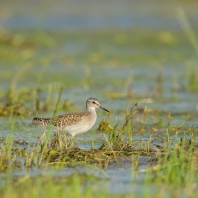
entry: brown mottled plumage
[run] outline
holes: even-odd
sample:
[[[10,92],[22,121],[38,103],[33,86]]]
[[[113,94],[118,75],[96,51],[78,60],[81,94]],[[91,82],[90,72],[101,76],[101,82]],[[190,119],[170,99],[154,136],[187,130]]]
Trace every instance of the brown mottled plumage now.
[[[54,118],[34,118],[33,121],[35,123],[40,123],[51,124],[57,127],[58,127],[59,130],[64,131],[72,136],[74,136],[77,134],[86,132],[92,128],[96,121],[97,117],[96,113],[95,108],[100,108],[108,112],[110,112],[108,110],[100,106],[99,101],[95,98],[89,98],[86,102],[86,111],[82,112],[77,112],[64,114]]]

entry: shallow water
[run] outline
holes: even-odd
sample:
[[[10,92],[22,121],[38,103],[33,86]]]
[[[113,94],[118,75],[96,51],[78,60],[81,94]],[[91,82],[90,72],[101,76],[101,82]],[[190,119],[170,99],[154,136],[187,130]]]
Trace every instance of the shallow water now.
[[[91,96],[98,98],[103,106],[113,110],[109,121],[112,126],[119,120],[124,119],[124,114],[127,109],[137,103],[139,108],[144,109],[146,108],[160,112],[164,111],[171,114],[172,119],[168,118],[167,114],[149,115],[142,122],[142,115],[138,114],[134,121],[134,127],[156,125],[161,119],[163,124],[158,133],[165,136],[167,126],[178,126],[185,122],[184,127],[189,128],[197,123],[198,118],[197,109],[198,88],[196,83],[196,90],[192,91],[189,87],[192,73],[197,75],[197,55],[184,33],[178,20],[178,9],[182,8],[186,14],[193,29],[198,30],[197,1],[179,3],[168,1],[161,2],[157,1],[121,1],[106,1],[102,3],[97,1],[61,1],[56,2],[38,1],[5,1],[0,2],[0,28],[20,36],[24,32],[33,37],[39,47],[27,49],[22,49],[16,45],[16,52],[10,52],[11,58],[0,60],[0,90],[4,91],[8,89],[17,72],[24,69],[27,63],[31,65],[17,79],[16,88],[41,86],[43,97],[47,95],[49,84],[59,82],[64,88],[61,98],[63,100],[69,99],[80,110],[84,109],[86,99]],[[141,173],[138,178],[132,181],[132,172],[131,165],[127,160],[117,164],[112,164],[105,170],[110,179],[106,183],[112,193],[129,192],[134,190],[141,191],[142,187],[141,178],[143,181],[145,174]],[[42,127],[31,125],[32,116],[27,117],[16,117],[14,122],[6,117],[2,117],[0,121],[1,126],[0,137],[4,138],[9,134],[13,134],[16,139],[22,137],[26,142],[33,143],[38,141],[38,137],[42,132]],[[92,131],[75,138],[80,144],[80,148],[90,149],[92,140],[96,138],[95,148],[99,147],[105,140],[105,133]],[[73,168],[65,168],[54,173],[55,176],[61,176],[78,172],[84,172],[104,178],[102,174],[93,169],[91,173],[86,168],[81,166]],[[150,131],[143,133],[133,130],[133,140],[146,140],[157,134]],[[19,176],[28,174],[32,176],[40,175],[43,170],[17,171],[13,174]],[[149,165],[147,157],[141,157],[139,169],[143,169]],[[161,94],[156,91],[158,74],[162,74]],[[106,113],[98,110],[98,119],[95,130],[101,120],[106,117]],[[53,116],[49,112],[34,116]],[[129,87],[132,95],[127,97],[127,87]],[[103,184],[103,180],[98,182],[99,186]],[[147,97],[152,98],[146,102]],[[42,43],[41,47],[38,43]],[[150,186],[148,188],[156,188]]]
[[[149,2],[144,0],[138,1],[129,1],[125,0],[121,2],[117,0],[113,2],[110,0],[102,2],[88,0],[78,1],[80,0],[72,1],[66,0],[68,1],[59,0],[55,2],[48,2],[43,0],[38,2],[25,1],[9,2],[1,2],[2,11],[1,26],[2,24],[7,28],[27,28],[29,29],[41,27],[45,29],[65,29],[94,28],[127,28],[131,27],[133,28],[140,27],[156,29],[178,29],[180,26],[176,17],[178,8],[184,7],[186,12],[195,26],[197,17],[197,9],[196,11],[197,1],[191,2],[155,1]]]

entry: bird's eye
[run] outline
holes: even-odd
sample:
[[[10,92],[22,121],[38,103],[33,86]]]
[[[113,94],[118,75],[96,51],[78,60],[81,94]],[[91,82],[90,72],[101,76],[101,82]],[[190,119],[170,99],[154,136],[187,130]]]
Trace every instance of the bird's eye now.
[[[96,104],[94,100],[92,103],[95,104]]]

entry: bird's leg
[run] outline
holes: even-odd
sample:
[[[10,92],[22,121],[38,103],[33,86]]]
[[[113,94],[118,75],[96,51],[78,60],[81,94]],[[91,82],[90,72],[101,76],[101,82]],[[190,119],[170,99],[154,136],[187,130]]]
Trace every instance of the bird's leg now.
[[[61,133],[61,129],[60,129],[57,127],[58,140],[58,144],[60,149],[62,148],[63,144]]]
[[[42,154],[46,146],[46,126],[48,125],[43,122],[43,133],[41,137],[39,138],[40,142],[41,149],[40,151]]]
[[[71,141],[71,147],[74,147],[74,136],[73,135],[70,137]]]
[[[71,135],[68,139],[67,137],[67,147],[74,147],[74,136]]]
[[[48,125],[43,122],[43,133],[41,137],[40,138],[40,143],[43,148],[45,141],[46,143],[46,126]]]

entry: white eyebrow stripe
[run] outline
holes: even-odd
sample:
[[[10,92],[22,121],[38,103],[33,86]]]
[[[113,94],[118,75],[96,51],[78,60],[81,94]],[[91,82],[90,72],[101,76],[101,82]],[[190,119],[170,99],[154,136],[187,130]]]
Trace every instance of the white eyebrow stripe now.
[[[90,102],[94,102],[98,105],[100,105],[98,101],[92,100],[90,100]]]

